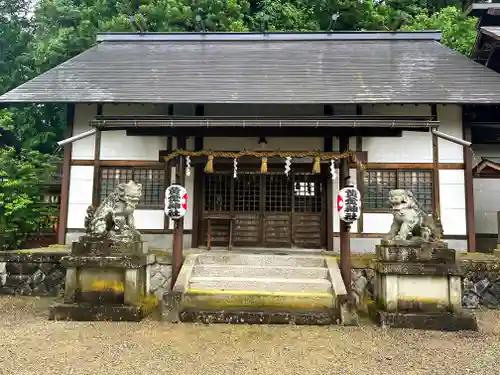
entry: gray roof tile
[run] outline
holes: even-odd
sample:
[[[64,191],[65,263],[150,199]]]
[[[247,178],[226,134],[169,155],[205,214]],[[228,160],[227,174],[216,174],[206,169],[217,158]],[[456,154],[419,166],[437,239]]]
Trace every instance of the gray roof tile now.
[[[153,103],[431,103],[500,103],[500,75],[432,40],[342,40],[266,41],[105,41],[0,97],[0,102],[120,102]]]

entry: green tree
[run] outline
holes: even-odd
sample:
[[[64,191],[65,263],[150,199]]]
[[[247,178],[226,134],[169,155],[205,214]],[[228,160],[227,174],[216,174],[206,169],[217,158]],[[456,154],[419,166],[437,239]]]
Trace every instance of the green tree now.
[[[437,12],[430,15],[426,12],[422,12],[411,19],[402,28],[406,30],[418,30],[433,29],[442,31],[442,43],[447,46],[465,55],[470,53],[476,38],[476,25],[477,19],[470,17],[466,17],[460,10],[452,6],[444,8]]]
[[[8,249],[22,247],[26,240],[29,233],[37,232],[54,224],[51,218],[57,215],[57,208],[53,205],[40,203],[40,198],[44,192],[43,185],[54,173],[54,166],[49,163],[49,156],[36,151],[23,150],[19,153],[13,147],[5,147],[0,150],[0,164],[2,168],[0,172],[0,249]]]

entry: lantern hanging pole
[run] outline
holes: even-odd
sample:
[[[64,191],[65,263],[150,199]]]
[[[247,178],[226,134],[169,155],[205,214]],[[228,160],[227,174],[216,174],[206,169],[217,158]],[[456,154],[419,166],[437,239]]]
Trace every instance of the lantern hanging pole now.
[[[472,143],[456,137],[443,133],[439,131],[432,127],[431,132],[432,134],[438,137],[449,141],[453,143],[458,144],[466,148],[470,148],[472,144]]]
[[[86,138],[90,136],[95,134],[97,131],[97,129],[92,129],[88,131],[74,136],[57,142],[57,145],[60,147],[70,143],[72,143],[81,139]]]

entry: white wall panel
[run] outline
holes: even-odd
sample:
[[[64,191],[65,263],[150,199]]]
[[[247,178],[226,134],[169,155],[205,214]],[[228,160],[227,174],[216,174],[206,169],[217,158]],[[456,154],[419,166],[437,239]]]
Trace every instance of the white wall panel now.
[[[139,231],[142,229],[163,229],[164,225],[164,215],[165,215],[163,210],[156,210],[136,209],[134,213],[135,226]]]
[[[313,151],[324,150],[323,138],[306,138],[292,137],[286,138],[270,137],[266,137],[268,144],[258,145],[259,138],[241,137],[206,137],[204,140],[204,148],[208,149],[224,151],[257,150],[264,150],[299,151]]]
[[[77,104],[75,107],[75,114],[72,135],[77,135],[93,129],[89,126],[89,121],[97,114],[97,105]],[[72,143],[72,159],[77,160],[94,160],[94,154],[95,136],[91,136]]]
[[[500,179],[492,179],[476,178],[474,181],[474,192],[475,214],[475,225],[476,233],[483,234],[494,234],[498,233],[497,220],[497,211],[500,211]]]
[[[70,174],[70,183],[68,203],[68,217],[67,228],[84,228],[84,220],[88,206],[92,204],[93,166],[72,166]]]

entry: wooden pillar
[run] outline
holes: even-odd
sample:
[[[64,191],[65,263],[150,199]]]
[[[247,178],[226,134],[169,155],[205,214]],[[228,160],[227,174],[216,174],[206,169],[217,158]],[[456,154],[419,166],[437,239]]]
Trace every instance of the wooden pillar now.
[[[327,174],[326,189],[326,230],[327,242],[326,240],[327,247],[327,251],[333,251],[333,245],[334,237],[333,230],[334,210],[333,187],[333,181],[330,175],[331,174]],[[324,152],[333,152],[333,137],[324,137]]]
[[[94,165],[93,182],[93,186],[92,205],[95,209],[99,204],[100,185],[99,187],[100,163],[101,147],[102,131],[98,128],[95,135],[94,158]],[[103,114],[102,104],[98,104],[97,109],[97,115],[100,116]]]
[[[164,189],[166,189],[171,183],[171,171],[172,167],[170,159],[167,163],[163,157],[160,161],[164,162]],[[168,136],[167,139],[166,149],[167,155],[171,153],[173,148],[173,141],[172,136]],[[164,229],[168,231],[170,224],[170,218],[166,215],[164,215]]]
[[[175,224],[173,236],[172,257],[172,281],[171,286],[174,286],[181,268],[183,260],[183,240],[184,218],[174,221]],[[183,155],[176,158],[176,183],[185,187],[185,161]],[[181,149],[185,150],[186,146],[186,137],[177,136],[177,149]]]
[[[203,206],[202,208],[203,198],[203,168],[202,164],[195,164],[193,169],[194,171],[194,177],[193,182],[194,186],[193,191],[193,197],[191,198],[193,214],[192,217],[192,234],[191,247],[198,248],[199,244],[199,240],[201,232],[202,222],[202,214]],[[194,150],[199,151],[203,150],[203,137],[195,137],[194,142]]]
[[[340,221],[340,264],[341,272],[346,288],[348,296],[351,296],[351,282],[350,237],[349,228],[350,226],[342,221]],[[339,188],[341,189],[345,187],[346,183],[346,179],[349,175],[349,167],[350,161],[347,157],[340,160],[339,177]],[[343,153],[349,151],[349,136],[340,136],[339,138],[340,152]]]
[[[440,182],[439,175],[439,146],[438,137],[432,133],[432,139],[433,161],[433,204],[435,213],[441,218],[440,203],[440,185],[439,180]],[[431,112],[433,120],[437,121],[438,116],[437,115],[437,107],[434,103],[431,107]]]
[[[475,218],[475,211],[474,194],[473,181],[474,183],[472,168],[473,170],[473,157],[472,150],[468,148],[464,148],[464,166],[465,198],[466,220],[467,246],[469,252],[476,252],[476,241]],[[472,141],[471,130],[471,126],[467,118],[467,114],[464,107],[462,113],[463,135],[464,140],[471,142]]]
[[[64,245],[67,227],[69,203],[70,174],[71,172],[72,143],[69,143],[64,146],[64,156],[62,170],[61,195],[57,239],[58,244]],[[67,117],[66,122],[67,124],[66,133],[68,137],[73,136],[73,130],[75,110],[75,105],[70,103],[67,107]]]

